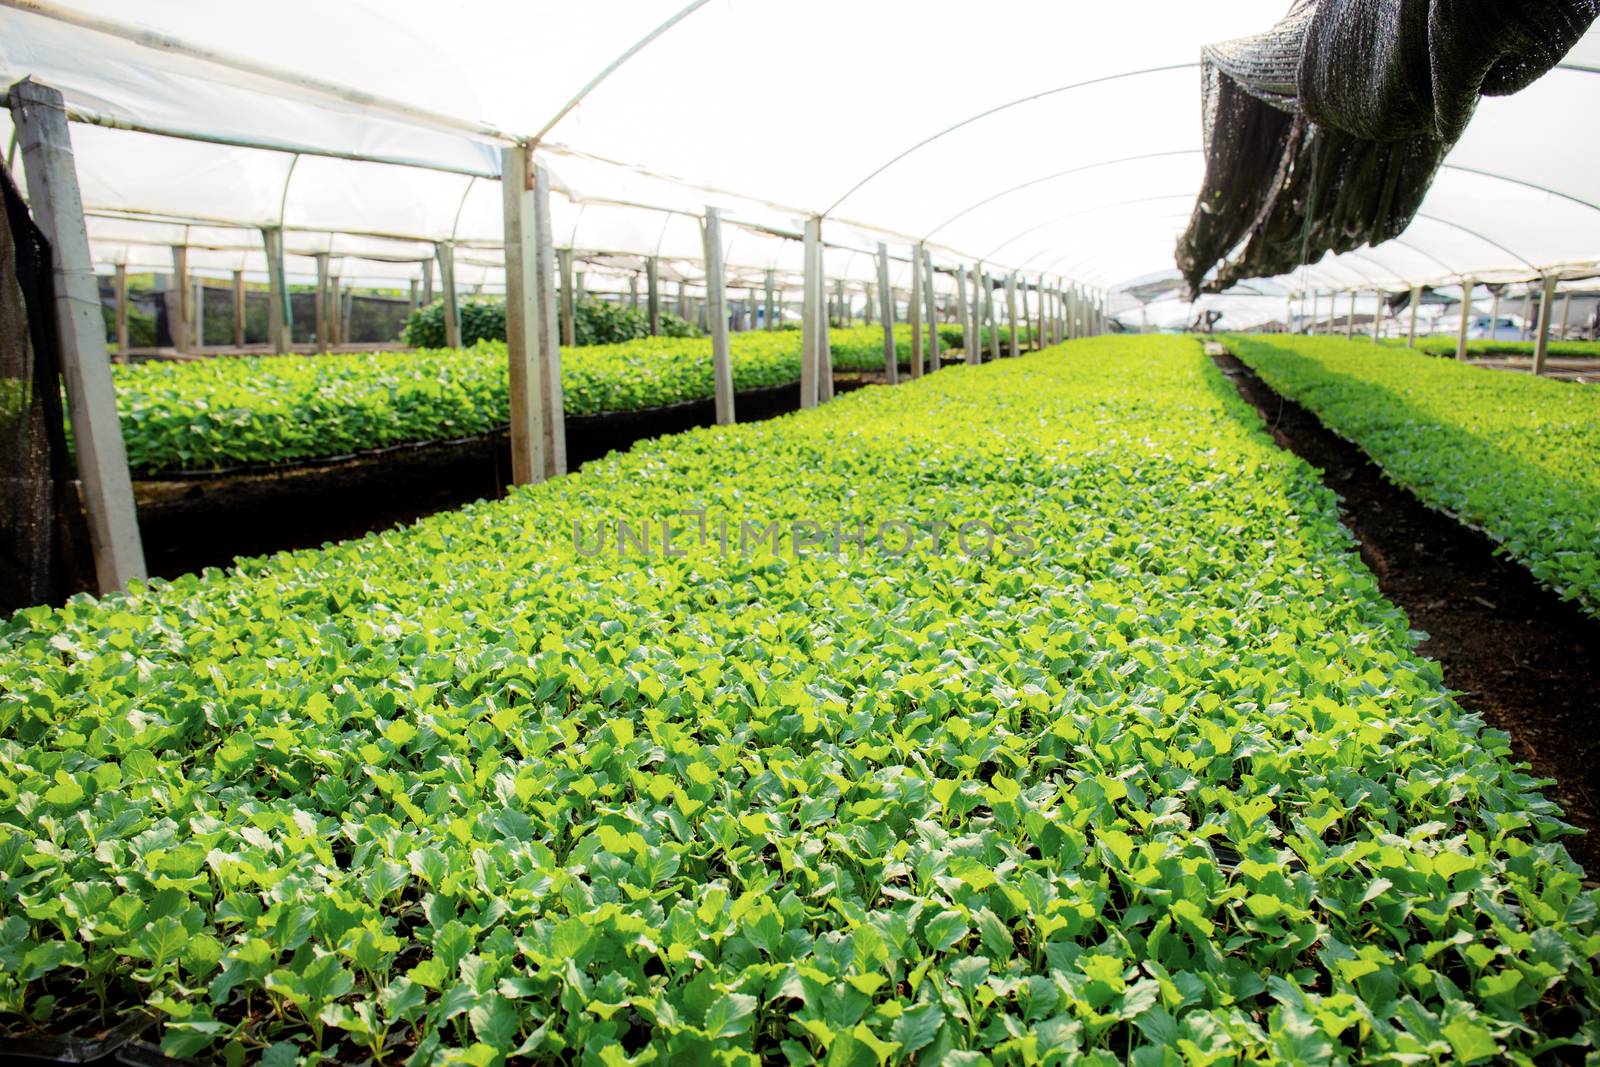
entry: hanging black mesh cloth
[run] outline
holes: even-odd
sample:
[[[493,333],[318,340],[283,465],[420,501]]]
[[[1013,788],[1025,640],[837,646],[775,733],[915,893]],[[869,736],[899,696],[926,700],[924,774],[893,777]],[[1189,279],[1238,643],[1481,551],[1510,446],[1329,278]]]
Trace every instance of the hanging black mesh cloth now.
[[[86,532],[65,437],[51,274],[51,251],[4,166],[0,162],[0,191],[5,207],[0,214],[0,621],[20,607],[57,602],[86,587],[90,573],[82,547]]]
[[[1412,221],[1444,157],[1466,128],[1480,95],[1507,95],[1526,87],[1561,61],[1600,13],[1598,0],[1298,0],[1284,20],[1266,33],[1204,48],[1202,67],[1206,175],[1200,198],[1177,250],[1177,264],[1193,293],[1223,291],[1241,279],[1281,275],[1323,256],[1394,238]]]

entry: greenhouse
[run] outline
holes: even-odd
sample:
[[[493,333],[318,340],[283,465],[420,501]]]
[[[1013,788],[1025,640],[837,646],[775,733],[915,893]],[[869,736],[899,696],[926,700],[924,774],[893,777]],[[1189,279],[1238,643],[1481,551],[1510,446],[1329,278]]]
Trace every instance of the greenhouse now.
[[[1121,5],[720,0],[202,4],[189,0],[0,0],[0,990],[0,1062],[115,1065],[890,1064],[1600,1064],[1600,141],[1600,1],[1291,0]]]

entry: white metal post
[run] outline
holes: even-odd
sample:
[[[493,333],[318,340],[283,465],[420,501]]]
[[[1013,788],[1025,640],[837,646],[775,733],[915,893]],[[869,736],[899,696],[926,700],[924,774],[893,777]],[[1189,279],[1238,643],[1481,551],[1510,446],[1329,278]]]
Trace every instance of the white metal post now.
[[[930,252],[923,245],[924,284],[927,321],[927,350],[930,372],[940,369],[941,364],[941,346],[938,331],[939,324],[935,283],[935,273]]]
[[[289,353],[292,324],[292,306],[290,302],[285,273],[283,235],[280,227],[263,228],[263,240],[268,271],[269,295],[269,342],[274,352],[281,355]]]
[[[1533,366],[1533,373],[1540,376],[1544,373],[1547,360],[1551,321],[1557,279],[1553,276],[1546,276],[1542,280]]]
[[[409,311],[413,314],[418,310],[419,304],[419,284],[417,279],[414,278],[409,280]]]
[[[894,300],[890,277],[889,252],[886,243],[880,242],[877,247],[877,266],[880,301],[882,309],[881,318],[886,379],[889,385],[898,384],[898,353],[894,334],[896,317]]]
[[[908,316],[911,333],[911,347],[910,374],[913,379],[921,378],[924,368],[922,325],[922,245],[919,243],[912,246],[910,259],[911,269],[911,287],[908,310]]]
[[[1560,337],[1564,342],[1568,336],[1570,325],[1571,293],[1563,294],[1560,333]]]
[[[957,310],[958,320],[961,325],[963,337],[962,348],[963,358],[966,363],[971,363],[971,342],[967,295],[966,268],[959,265],[955,270],[955,275],[957,290]]]
[[[320,253],[314,256],[317,278],[317,287],[314,297],[314,320],[316,344],[318,352],[328,352],[331,347],[331,336],[329,328],[328,294],[330,277],[329,270],[329,257],[327,253]]]
[[[1415,348],[1417,322],[1422,291],[1420,286],[1412,286],[1410,300],[1407,348]]]
[[[431,306],[434,300],[434,267],[432,259],[428,259],[421,262],[422,282],[422,306]]]
[[[573,268],[573,249],[565,248],[556,251],[559,273],[560,301],[560,336],[562,345],[572,346],[576,344],[575,319],[577,300]]]
[[[712,338],[716,420],[719,425],[731,424],[735,421],[733,381],[732,377],[722,240],[719,209],[707,206],[703,227],[708,314]]]
[[[539,347],[540,385],[544,402],[544,437],[545,473],[547,477],[558,477],[568,473],[556,272],[557,268],[550,208],[550,185],[548,171],[534,163],[534,221],[537,246],[538,294],[542,327]]]
[[[659,276],[659,262],[657,257],[651,256],[646,259],[647,308],[650,337],[659,336],[661,319]]]
[[[1521,338],[1524,342],[1529,339],[1533,316],[1533,292],[1531,282],[1525,295],[1522,318],[1523,322],[1521,333]]]
[[[459,348],[462,344],[462,336],[458,300],[453,267],[453,245],[448,242],[435,242],[435,253],[439,269],[439,282],[442,293],[446,348]],[[337,299],[337,282],[334,281],[333,295]]]
[[[1018,277],[1014,271],[1007,277],[1007,307],[1008,325],[1010,333],[1009,355],[1013,358],[1020,357],[1020,345],[1018,309]]]
[[[766,330],[774,330],[778,327],[775,320],[776,310],[775,294],[776,286],[775,270],[769,269],[765,271],[764,284],[764,325]]]
[[[129,336],[127,286],[127,271],[126,264],[116,264],[115,269],[114,285],[115,305],[115,325],[118,349],[116,361],[125,364],[130,362],[129,350],[130,346]]]
[[[1467,356],[1467,343],[1471,312],[1471,294],[1475,283],[1471,277],[1462,280],[1462,294],[1457,343],[1456,356],[1457,360],[1465,360]]]
[[[1375,344],[1379,342],[1382,321],[1386,308],[1386,304],[1382,290],[1374,290],[1376,302],[1371,337],[1371,341]]]
[[[99,591],[109,593],[126,588],[130,580],[146,578],[146,568],[105,339],[105,325],[93,269],[65,107],[61,92],[26,78],[10,88],[9,104],[30,193],[30,210],[52,251],[54,278],[54,310],[66,394]]]
[[[1311,335],[1315,333],[1316,324],[1319,312],[1320,296],[1320,290],[1313,289],[1312,294],[1310,318],[1309,319],[1305,331],[1307,335]]]
[[[329,282],[329,300],[326,312],[329,334],[330,346],[336,346],[343,343],[342,316],[343,287],[341,277],[337,274],[331,274]],[[457,342],[453,347],[459,347],[459,335]]]
[[[805,221],[803,249],[802,340],[801,391],[800,404],[803,409],[816,407],[818,402],[818,370],[820,366],[820,346],[822,338],[820,322],[826,314],[823,307],[820,248],[820,217],[811,217]]]
[[[995,294],[995,278],[985,273],[983,280],[983,286],[985,302],[985,314],[989,337],[990,359],[996,361],[1001,358],[1001,348],[999,326],[999,311]]]
[[[1356,291],[1352,289],[1348,292],[1349,300],[1347,309],[1346,326],[1345,336],[1347,340],[1353,340],[1357,295]]]
[[[520,486],[545,480],[544,420],[546,414],[540,371],[540,343],[543,332],[538,277],[537,230],[532,199],[529,151],[526,146],[503,147],[501,180],[504,235],[506,296],[505,301],[510,411],[511,481]]]

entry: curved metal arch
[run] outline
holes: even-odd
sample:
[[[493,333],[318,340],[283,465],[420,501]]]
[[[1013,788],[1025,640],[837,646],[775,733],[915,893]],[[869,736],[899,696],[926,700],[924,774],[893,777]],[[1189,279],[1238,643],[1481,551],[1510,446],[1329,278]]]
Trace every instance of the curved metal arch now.
[[[528,141],[530,148],[536,147],[549,132],[584,100],[586,96],[635,55],[687,17],[705,5],[710,0],[693,0],[631,46],[600,71],[560,108],[556,114],[536,133]]]
[[[855,184],[820,214],[825,218],[863,187],[895,164],[929,144],[957,130],[1008,109],[1051,96],[1124,79],[1199,67],[1198,60],[1117,73],[1085,80],[1046,90],[1000,104],[973,115],[922,139],[878,167]]]
[[[1183,155],[1194,155],[1203,153],[1203,149],[1181,149],[1139,154],[1083,165],[1028,181],[987,197],[968,206],[927,232],[923,240],[929,240],[939,231],[981,207],[1015,193],[1047,182],[1101,168],[1139,161]]]
[[[1035,225],[1019,232],[998,245],[981,259],[986,261],[991,260],[1001,249],[1037,231],[1077,217],[1117,208],[1164,200],[1181,199],[1192,199],[1194,195],[1191,191],[1181,193],[1144,197],[1098,205],[1078,210]],[[1016,269],[1024,269],[1029,265],[1025,262]]]
[[[1416,217],[1441,224],[1457,230],[1486,243],[1512,257],[1537,274],[1540,270],[1534,264],[1511,249],[1488,237],[1463,225],[1441,217],[1419,212]]]
[[[1518,185],[1561,198],[1595,211],[1600,211],[1600,205],[1571,194],[1537,183],[1477,168],[1447,162],[1442,165],[1442,169],[1458,171]]]

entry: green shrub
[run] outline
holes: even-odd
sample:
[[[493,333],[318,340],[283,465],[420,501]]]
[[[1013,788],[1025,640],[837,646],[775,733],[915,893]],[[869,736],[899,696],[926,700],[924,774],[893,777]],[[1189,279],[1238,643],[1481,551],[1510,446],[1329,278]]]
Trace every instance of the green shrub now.
[[[618,343],[649,337],[648,314],[626,306],[591,297],[579,302],[574,321],[575,342],[581,346]],[[506,337],[504,302],[500,300],[468,299],[459,304],[463,346],[470,347],[480,341],[504,341]],[[416,348],[443,348],[445,344],[444,306],[442,300],[414,311],[402,334],[405,345]],[[699,331],[675,315],[661,313],[661,336],[675,338],[699,336]]]

